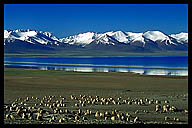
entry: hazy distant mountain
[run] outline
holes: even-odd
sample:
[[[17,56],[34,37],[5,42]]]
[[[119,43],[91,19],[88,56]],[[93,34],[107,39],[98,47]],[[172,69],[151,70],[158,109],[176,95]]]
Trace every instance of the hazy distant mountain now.
[[[35,52],[36,50],[45,52],[61,50],[75,50],[80,49],[93,51],[95,50],[108,51],[112,50],[113,51],[136,52],[147,52],[164,51],[168,50],[183,51],[188,51],[188,33],[184,33],[172,34],[168,35],[160,31],[149,31],[142,33],[126,32],[120,31],[101,33],[88,32],[84,33],[80,33],[80,34],[59,39],[51,33],[47,32],[32,30],[26,29],[28,30],[4,30],[4,48],[6,53],[10,53],[10,52],[14,53],[28,51]]]

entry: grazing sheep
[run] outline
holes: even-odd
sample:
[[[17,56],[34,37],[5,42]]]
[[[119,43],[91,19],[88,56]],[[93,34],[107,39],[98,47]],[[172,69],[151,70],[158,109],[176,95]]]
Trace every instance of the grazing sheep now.
[[[170,118],[166,116],[164,118],[165,121],[168,121]]]
[[[169,109],[169,111],[172,111],[175,112],[179,110],[174,106],[171,106]]]
[[[12,107],[11,108],[10,106],[9,111],[12,111]]]
[[[178,118],[176,118],[176,121],[179,122],[181,120]]]
[[[121,105],[121,102],[116,103],[119,105]]]
[[[20,116],[21,114],[21,109],[18,109],[16,112],[16,114]]]
[[[69,113],[69,110],[67,109],[65,109],[65,113]]]
[[[88,100],[88,102],[86,103],[90,104],[92,102]]]
[[[66,107],[66,104],[61,105],[64,107]]]
[[[28,113],[27,115],[29,120],[32,120],[32,113]]]
[[[129,106],[130,105],[133,103],[130,101],[127,102]]]
[[[62,103],[65,101],[61,100],[59,102],[60,104],[64,104]]]
[[[148,103],[150,104],[153,104],[153,101],[151,100],[150,99]]]
[[[74,98],[74,96],[72,95],[70,97],[72,101]]]
[[[49,119],[49,121],[50,123],[54,121],[55,120]]]
[[[173,120],[176,121],[176,119],[178,118],[174,117]]]
[[[121,120],[124,121],[125,121],[126,117],[125,119],[125,116],[121,116]]]
[[[60,118],[58,122],[61,123],[64,121],[61,119]]]
[[[112,102],[115,106],[117,103],[114,99]]]
[[[10,114],[6,114],[5,117],[7,119],[11,118],[10,117]]]
[[[126,114],[126,116],[129,116],[130,115],[127,111]]]
[[[31,109],[30,105],[29,107],[27,107],[28,110],[32,110]]]
[[[158,100],[156,100],[155,102],[156,104],[160,104],[162,103]]]
[[[117,117],[113,116],[111,118],[112,121],[116,120],[116,118]]]
[[[57,104],[57,107],[60,107],[60,104]]]
[[[76,115],[75,118],[76,122],[77,121],[80,119],[79,116]]]
[[[131,121],[129,116],[128,118],[127,116],[126,121],[130,122]]]
[[[49,105],[49,109],[52,109],[54,107],[51,105]]]
[[[53,111],[54,114],[58,113],[58,112],[55,108]]]
[[[167,104],[170,102],[167,100],[165,100],[164,103]]]
[[[13,115],[11,114],[10,113],[10,118],[13,119],[15,119]]]
[[[114,115],[117,113],[114,111],[112,111],[111,114]]]
[[[166,105],[163,105],[163,112],[168,112],[168,109]]]
[[[139,122],[139,117],[135,117],[133,122],[136,123],[138,120]]]
[[[36,120],[42,120],[43,119],[42,116],[43,118],[42,114],[38,113],[37,114]]]
[[[56,120],[55,116],[52,116],[51,120],[54,121]]]
[[[85,117],[86,115],[90,115],[89,114],[88,112],[84,112]]]
[[[64,121],[68,122],[68,118],[63,118],[63,122]]]
[[[86,111],[86,112],[88,116],[91,112],[88,108]]]
[[[86,106],[83,102],[81,105],[82,107]]]
[[[33,120],[33,117],[31,116],[28,117],[29,120]]]
[[[160,111],[161,107],[160,105],[156,105],[156,112]]]
[[[123,98],[120,97],[116,99],[118,100],[119,101]]]
[[[95,104],[95,101],[90,102],[93,104]]]
[[[119,120],[120,118],[121,117],[119,113],[116,114],[116,115]]]
[[[59,114],[63,114],[63,112],[60,108],[59,113]]]
[[[144,100],[147,102],[149,102],[149,99],[147,98]]]
[[[184,111],[187,115],[188,114],[188,110],[185,109]]]
[[[122,103],[125,104],[127,103],[127,100],[125,98]]]
[[[100,115],[98,111],[95,113],[95,117],[98,118]]]
[[[7,111],[8,111],[9,107],[8,105],[4,105],[4,110]]]
[[[56,104],[54,103],[51,105],[54,107],[56,107]]]
[[[22,119],[25,119],[26,118],[26,114],[24,113],[22,113]]]
[[[114,100],[111,96],[109,99],[110,101]]]
[[[134,112],[135,114],[139,113],[139,110],[137,110]]]
[[[80,109],[78,109],[78,113],[81,114],[82,114],[82,110]]]
[[[109,116],[110,115],[108,111],[106,111],[105,114],[107,116]]]
[[[104,113],[100,112],[100,117],[104,118],[105,117]]]

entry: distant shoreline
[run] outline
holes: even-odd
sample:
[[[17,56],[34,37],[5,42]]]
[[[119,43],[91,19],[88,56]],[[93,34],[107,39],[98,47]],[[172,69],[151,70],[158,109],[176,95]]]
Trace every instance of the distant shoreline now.
[[[180,67],[150,67],[150,66],[148,67],[144,66],[146,67],[142,66],[134,66],[118,65],[102,65],[86,64],[67,64],[51,63],[46,63],[30,62],[18,62],[8,61],[4,61],[4,63],[20,64],[36,64],[51,65],[59,65],[63,66],[61,65],[66,66],[76,66],[91,67],[113,67],[128,68],[135,68],[142,69],[140,68],[145,69],[173,69],[184,70],[188,70],[188,68]]]

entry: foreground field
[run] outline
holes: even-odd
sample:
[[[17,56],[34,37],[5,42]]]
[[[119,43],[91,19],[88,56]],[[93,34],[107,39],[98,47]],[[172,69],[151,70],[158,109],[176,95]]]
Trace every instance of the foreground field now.
[[[145,76],[128,73],[101,73],[97,72],[93,73],[69,72],[59,71],[46,71],[27,69],[13,69],[4,68],[4,123],[80,123],[100,123],[104,124],[117,123],[160,123],[164,124],[168,123],[179,124],[188,124],[188,77]],[[22,113],[26,113],[26,117],[22,118]],[[33,113],[30,119],[28,113]],[[17,112],[19,108],[21,112]],[[37,119],[37,115],[39,115],[39,119]]]

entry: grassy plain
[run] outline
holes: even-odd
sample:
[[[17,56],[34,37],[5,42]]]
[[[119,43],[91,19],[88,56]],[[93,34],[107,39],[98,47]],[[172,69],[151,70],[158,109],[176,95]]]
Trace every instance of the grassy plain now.
[[[180,111],[176,112],[172,112],[164,113],[155,112],[155,104],[149,105],[138,105],[134,104],[130,105],[125,104],[119,105],[87,105],[79,108],[86,109],[90,109],[94,112],[99,111],[111,111],[115,109],[122,112],[128,112],[135,116],[138,116],[143,122],[148,123],[169,123],[188,124],[188,115],[184,111],[186,108],[188,111],[188,77],[159,76],[148,76],[129,73],[123,73],[113,72],[109,73],[93,72],[90,73],[57,71],[45,71],[33,69],[26,69],[4,68],[4,104],[10,104],[17,98],[23,98],[32,96],[42,98],[46,96],[52,95],[57,96],[64,96],[70,105],[69,95],[73,95],[79,97],[79,95],[94,96],[92,97],[98,96],[107,98],[108,97],[112,97],[116,99],[119,97],[122,97],[122,99],[132,99],[139,98],[157,99],[161,101],[161,106],[164,105],[164,100],[168,100],[170,103],[170,105],[176,106]],[[33,122],[16,120],[4,119],[4,123],[42,123],[33,121]],[[100,120],[95,122],[99,123],[114,123],[110,120],[105,121]],[[67,105],[69,110],[78,110],[73,106]],[[177,122],[173,121],[173,117],[178,117],[181,121]],[[171,117],[171,121],[164,121],[165,116]],[[137,110],[139,110],[138,114],[133,113]],[[142,111],[147,109],[148,113]],[[124,122],[118,121],[116,123],[122,123]]]

